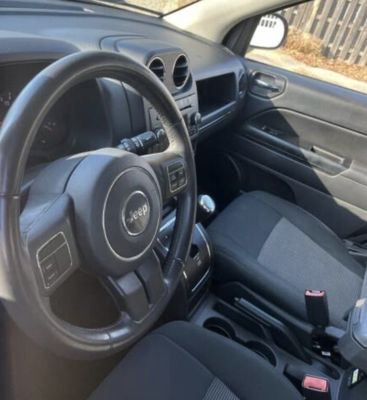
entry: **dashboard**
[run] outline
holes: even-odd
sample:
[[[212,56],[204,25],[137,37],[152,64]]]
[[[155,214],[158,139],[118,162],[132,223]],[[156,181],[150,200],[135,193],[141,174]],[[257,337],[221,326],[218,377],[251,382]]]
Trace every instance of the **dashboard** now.
[[[147,66],[166,86],[174,98],[184,118],[193,141],[201,140],[230,122],[243,105],[246,91],[247,75],[243,61],[223,47],[175,29],[160,19],[126,11],[91,5],[87,8],[82,5],[55,1],[38,3],[38,7],[24,7],[25,2],[14,1],[12,9],[0,8],[0,14],[6,14],[6,18],[2,18],[2,34],[0,40],[0,123],[4,120],[8,110],[19,93],[36,74],[58,58],[77,51],[100,49],[129,55]],[[50,162],[64,156],[105,147],[116,146],[125,138],[131,138],[146,131],[153,131],[161,128],[158,114],[138,93],[124,83],[108,79],[98,79],[97,81],[85,82],[70,90],[53,108],[44,120],[31,150],[29,165],[34,166]]]

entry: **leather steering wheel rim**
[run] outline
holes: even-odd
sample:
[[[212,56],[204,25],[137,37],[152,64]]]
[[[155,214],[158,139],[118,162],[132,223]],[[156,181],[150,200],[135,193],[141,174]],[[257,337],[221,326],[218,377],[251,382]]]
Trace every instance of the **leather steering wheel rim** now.
[[[179,282],[188,253],[195,221],[196,205],[196,175],[193,151],[187,129],[176,103],[169,92],[156,76],[144,66],[125,56],[108,52],[99,51],[77,53],[62,58],[41,71],[21,92],[10,109],[3,123],[0,134],[0,240],[2,244],[0,251],[0,279],[2,283],[0,290],[1,299],[9,314],[24,331],[40,344],[63,356],[79,359],[100,358],[124,349],[148,331],[163,312]],[[179,162],[185,169],[187,180],[185,187],[176,193],[178,202],[175,227],[169,253],[163,266],[162,280],[164,291],[157,302],[150,305],[148,314],[139,320],[134,320],[125,310],[121,310],[117,321],[108,327],[89,329],[72,325],[56,316],[51,309],[48,296],[40,288],[40,282],[35,263],[35,256],[21,225],[24,218],[21,212],[21,187],[30,150],[39,128],[50,109],[67,91],[81,82],[97,78],[111,78],[126,83],[138,91],[157,110],[169,141],[169,147],[166,151],[146,158],[143,162],[144,173],[148,174],[152,185],[158,184],[160,195],[165,197],[169,181],[165,162]],[[113,150],[111,158],[113,164],[121,163],[119,150]],[[121,159],[135,163],[134,168],[140,168],[139,161],[122,154]],[[94,153],[80,156],[83,160],[100,155]],[[74,247],[79,251],[78,239]],[[57,197],[66,197],[64,192]],[[68,241],[75,241],[71,236]]]

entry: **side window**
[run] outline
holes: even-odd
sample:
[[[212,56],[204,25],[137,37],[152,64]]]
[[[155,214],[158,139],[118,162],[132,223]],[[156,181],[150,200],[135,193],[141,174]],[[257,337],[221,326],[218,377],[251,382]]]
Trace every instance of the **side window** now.
[[[263,16],[250,44],[256,43],[257,47],[250,47],[245,57],[253,60],[268,64],[364,93],[367,93],[367,0],[314,0],[307,3],[285,9],[277,13],[288,22],[288,33],[284,42],[279,48],[271,50],[266,48],[272,47],[263,44],[260,36],[265,34],[265,29],[268,25],[267,34],[268,39],[274,36],[269,20],[275,16]]]

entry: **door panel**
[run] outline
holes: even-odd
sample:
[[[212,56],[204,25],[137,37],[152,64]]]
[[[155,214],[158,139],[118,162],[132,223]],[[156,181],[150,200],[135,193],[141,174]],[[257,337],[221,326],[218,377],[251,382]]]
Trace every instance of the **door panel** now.
[[[239,165],[243,175],[242,190],[267,190],[291,199],[318,217],[334,230],[339,236],[346,237],[367,230],[367,95],[359,93],[327,83],[252,61],[246,61],[250,74],[248,95],[241,117],[241,122],[225,145],[227,150]]]

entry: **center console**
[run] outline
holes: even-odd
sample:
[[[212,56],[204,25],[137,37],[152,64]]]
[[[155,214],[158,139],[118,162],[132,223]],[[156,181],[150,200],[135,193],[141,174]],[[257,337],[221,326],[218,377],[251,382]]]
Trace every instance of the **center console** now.
[[[194,231],[189,256],[183,272],[184,285],[189,299],[201,288],[203,287],[210,277],[212,256],[212,251],[208,237],[201,223],[196,223]],[[164,221],[161,227],[158,241],[165,256],[168,252],[173,232],[175,221],[175,213],[171,213]]]
[[[210,280],[213,254],[209,238],[204,228],[203,223],[213,215],[215,211],[215,203],[209,196],[205,195],[198,196],[197,221],[193,233],[191,245],[187,261],[184,268],[182,280],[189,306],[195,303],[200,295],[207,287]],[[176,219],[176,212],[172,210],[163,220],[160,229],[158,239],[158,249],[162,257],[166,257],[170,247]]]
[[[190,322],[223,336],[256,353],[281,374],[285,376],[303,395],[306,400],[318,399],[323,400],[359,400],[366,399],[367,393],[366,363],[367,357],[366,336],[367,328],[367,300],[363,299],[358,302],[350,317],[349,326],[345,336],[339,341],[338,346],[345,359],[340,363],[335,363],[331,357],[320,355],[306,348],[300,348],[296,342],[290,342],[291,335],[284,335],[285,326],[276,326],[277,322],[267,318],[267,313],[262,310],[250,313],[256,306],[246,303],[243,299],[239,299],[238,305],[228,303],[211,290],[211,291],[200,304],[190,318]]]

